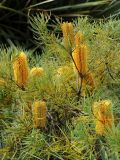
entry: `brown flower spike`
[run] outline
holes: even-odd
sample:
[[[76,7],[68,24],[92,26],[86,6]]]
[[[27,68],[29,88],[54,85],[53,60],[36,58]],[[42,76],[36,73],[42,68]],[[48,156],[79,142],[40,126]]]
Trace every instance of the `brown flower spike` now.
[[[47,110],[46,103],[43,101],[36,101],[34,102],[33,111],[33,118],[34,128],[44,128],[46,124],[46,116]]]
[[[27,58],[24,52],[21,52],[18,57],[17,56],[13,63],[13,65],[14,77],[17,84],[20,88],[25,89],[25,87],[28,81],[28,78],[29,70],[27,62]]]

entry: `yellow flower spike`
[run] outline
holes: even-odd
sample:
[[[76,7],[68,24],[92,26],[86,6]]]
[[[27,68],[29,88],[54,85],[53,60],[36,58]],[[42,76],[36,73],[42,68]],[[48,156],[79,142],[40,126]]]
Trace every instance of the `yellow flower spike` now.
[[[114,121],[113,115],[111,109],[112,111],[112,102],[109,100],[101,100],[103,101],[96,102],[94,103],[93,108],[93,113],[95,117],[96,125],[96,133],[100,135],[104,135],[105,131],[105,129],[110,128],[112,128]]]
[[[104,124],[100,121],[96,121],[96,125],[95,129],[97,134],[99,135],[103,135],[105,131],[105,129]]]
[[[69,47],[69,46],[73,47],[74,43],[74,34],[73,27],[72,23],[64,22],[63,22],[61,26],[62,31],[64,40],[64,45],[67,50]]]
[[[38,76],[38,77],[42,75],[44,71],[45,70],[41,67],[33,67],[30,72],[30,75],[33,76]]]
[[[46,103],[43,101],[35,101],[33,107],[33,118],[34,128],[44,128],[46,124],[46,118],[47,110]]]
[[[72,23],[68,23],[69,29],[69,38],[70,44],[73,48],[74,44],[74,29]]]
[[[76,47],[81,45],[83,43],[84,39],[84,37],[82,33],[81,32],[77,32],[75,36],[75,41]]]
[[[76,47],[74,51],[72,52],[72,56],[76,67],[79,73],[83,75],[83,77],[86,73],[88,69],[87,64],[87,47],[84,45],[80,45],[80,47]]]
[[[21,52],[18,57],[17,56],[13,63],[14,77],[17,84],[20,88],[24,89],[28,81],[29,70],[27,62],[27,58],[24,52]]]

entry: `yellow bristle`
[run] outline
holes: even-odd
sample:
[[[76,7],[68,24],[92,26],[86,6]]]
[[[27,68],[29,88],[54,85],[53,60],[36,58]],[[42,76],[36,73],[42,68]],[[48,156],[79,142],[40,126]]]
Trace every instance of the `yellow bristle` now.
[[[74,29],[72,23],[68,23],[69,33],[68,32],[69,37],[69,41],[72,48],[74,45]]]
[[[101,133],[102,136],[105,132],[105,129],[108,128],[112,128],[114,121],[113,115],[111,109],[112,111],[112,102],[109,100],[101,100],[103,101],[96,102],[94,103],[93,108],[93,113],[95,117],[96,121],[96,132],[98,135],[99,133],[100,135],[99,130],[102,130]],[[99,129],[100,127],[101,124],[102,129]]]
[[[76,47],[81,45],[83,43],[84,39],[84,37],[82,33],[81,32],[77,32],[75,36],[75,41]]]
[[[15,59],[13,63],[14,77],[16,82],[19,87],[24,88],[25,88],[26,85],[28,81],[28,76],[29,70],[27,62],[27,58],[25,54],[23,53],[25,52],[21,52],[19,56]]]
[[[105,129],[104,125],[101,121],[97,120],[99,121],[96,121],[96,125],[95,130],[96,130],[96,134],[100,135],[104,135]]]
[[[34,101],[33,112],[33,118],[34,128],[44,128],[46,124],[46,116],[47,110],[46,103],[43,101],[36,101],[35,103]]]
[[[88,69],[87,66],[87,47],[85,45],[81,45],[80,49],[81,49],[80,53],[81,51],[81,71],[82,75],[85,75]]]
[[[87,47],[84,45],[80,45],[80,47],[76,47],[74,51],[72,52],[72,56],[76,67],[79,73],[81,73],[82,76],[83,74],[83,77],[86,73],[88,69],[87,64]]]
[[[33,67],[30,72],[30,75],[33,76],[41,76],[42,75],[44,71],[42,67]]]

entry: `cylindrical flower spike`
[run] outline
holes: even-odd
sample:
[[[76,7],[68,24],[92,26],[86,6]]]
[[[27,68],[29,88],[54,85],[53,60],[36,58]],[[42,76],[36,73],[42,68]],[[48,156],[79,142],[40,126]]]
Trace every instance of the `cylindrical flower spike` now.
[[[27,58],[24,52],[21,52],[18,57],[17,56],[13,63],[14,77],[17,84],[20,88],[24,89],[28,81],[28,78],[29,70],[27,62]]]
[[[39,76],[38,77],[42,75],[44,71],[42,67],[33,67],[30,72],[31,77],[32,76],[37,76],[35,77]]]
[[[68,23],[69,29],[69,41],[72,48],[74,45],[74,29],[72,23]]]
[[[74,43],[74,34],[73,27],[72,23],[64,22],[61,26],[62,31],[64,40],[64,45],[67,50],[69,47],[73,47]]]
[[[74,62],[74,63],[76,67],[76,68],[81,75],[84,76],[87,72],[88,69],[87,64],[87,47],[84,45],[80,45],[80,47],[76,47],[74,51],[73,50],[72,55]]]
[[[44,128],[46,124],[46,118],[47,110],[46,103],[43,101],[36,101],[34,102],[33,111],[33,118],[34,128]]]
[[[80,46],[83,42],[84,41],[84,37],[82,33],[81,32],[77,32],[75,36],[75,41],[76,47]]]
[[[112,111],[112,102],[109,100],[103,100],[99,102],[95,102],[93,106],[93,113],[95,117],[96,125],[96,133],[100,135],[104,135],[106,129],[108,128],[112,128],[114,120],[113,115],[111,109]]]

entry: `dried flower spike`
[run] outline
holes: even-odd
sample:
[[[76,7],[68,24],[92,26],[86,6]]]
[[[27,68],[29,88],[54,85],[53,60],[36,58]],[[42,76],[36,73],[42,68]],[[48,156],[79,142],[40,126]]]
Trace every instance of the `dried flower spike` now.
[[[46,124],[46,116],[47,110],[46,103],[43,101],[36,101],[34,102],[33,111],[33,119],[34,127],[37,128],[44,128]]]
[[[84,76],[87,72],[88,69],[87,64],[87,47],[84,45],[80,45],[80,47],[76,47],[74,51],[73,50],[72,55],[74,62],[74,63],[76,67],[76,68],[81,75]]]
[[[105,131],[105,129],[110,128],[112,128],[114,120],[113,115],[111,109],[112,111],[112,102],[109,100],[103,100],[99,102],[95,102],[93,106],[93,113],[95,117],[96,125],[96,133],[100,135],[104,135]]]
[[[21,52],[18,57],[17,56],[13,63],[14,77],[17,84],[20,88],[24,89],[26,85],[28,80],[28,76],[29,70],[27,62],[27,58],[24,52]]]
[[[74,43],[74,34],[73,27],[72,23],[64,22],[63,23],[61,26],[62,31],[64,40],[64,45],[67,50],[70,46],[73,47]]]
[[[33,76],[41,76],[42,75],[44,71],[42,67],[33,67],[30,72],[30,75]]]

